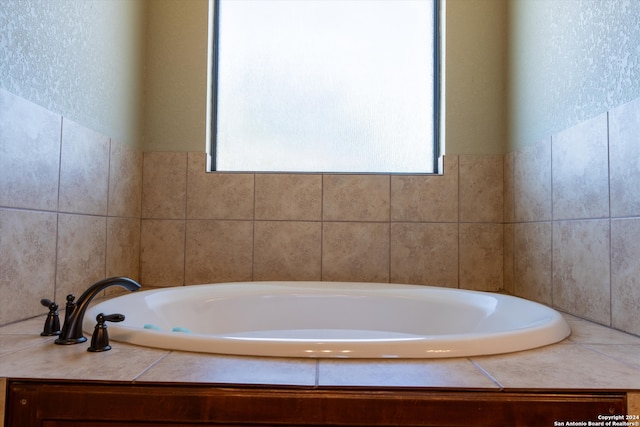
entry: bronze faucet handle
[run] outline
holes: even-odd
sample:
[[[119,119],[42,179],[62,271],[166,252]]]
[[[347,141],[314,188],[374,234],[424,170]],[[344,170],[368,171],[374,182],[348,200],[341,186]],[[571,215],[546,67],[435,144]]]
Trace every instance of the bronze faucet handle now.
[[[105,315],[101,313],[96,316],[97,323],[94,330],[91,341],[91,344],[87,351],[92,352],[101,352],[110,350],[109,340],[106,322],[122,322],[126,317],[122,314],[117,314]]]
[[[48,299],[41,299],[40,302],[41,304],[49,309],[49,313],[47,315],[41,336],[55,336],[60,334],[60,325],[58,311],[58,304]]]

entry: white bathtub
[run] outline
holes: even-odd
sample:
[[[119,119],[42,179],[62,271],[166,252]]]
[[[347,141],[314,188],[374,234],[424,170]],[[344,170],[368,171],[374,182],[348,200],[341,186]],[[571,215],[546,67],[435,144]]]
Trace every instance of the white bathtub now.
[[[122,313],[126,318],[124,322],[107,324],[111,340],[159,348],[211,353],[262,356],[342,358],[437,358],[495,354],[529,349],[557,342],[571,334],[569,327],[557,311],[537,303],[506,295],[426,286],[367,283],[317,282],[241,282],[168,288],[127,294],[95,305],[87,311],[83,327],[89,335],[93,331],[96,314]]]

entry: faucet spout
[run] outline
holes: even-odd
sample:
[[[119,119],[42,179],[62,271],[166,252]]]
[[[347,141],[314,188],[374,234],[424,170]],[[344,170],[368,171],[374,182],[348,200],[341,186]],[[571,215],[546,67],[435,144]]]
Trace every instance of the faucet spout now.
[[[72,312],[66,314],[65,319],[59,338],[54,343],[63,345],[74,344],[85,342],[87,338],[83,336],[83,320],[87,308],[92,299],[102,291],[112,286],[120,286],[132,292],[140,289],[141,285],[129,278],[123,277],[111,277],[97,282],[91,286],[78,298]]]

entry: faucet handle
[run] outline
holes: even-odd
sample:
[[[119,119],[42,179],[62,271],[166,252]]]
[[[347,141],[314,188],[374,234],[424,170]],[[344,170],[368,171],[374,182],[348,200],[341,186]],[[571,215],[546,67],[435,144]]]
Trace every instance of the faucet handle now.
[[[97,323],[94,330],[91,341],[91,344],[87,351],[92,352],[101,352],[110,350],[109,340],[106,322],[122,322],[126,317],[122,314],[117,314],[105,315],[101,313],[96,316]]]
[[[103,316],[104,321],[115,322],[113,323],[121,322],[125,320],[125,316],[122,314],[113,314],[109,315],[103,315]],[[97,316],[96,320],[99,321]]]
[[[40,302],[42,306],[48,307],[49,311],[47,315],[41,336],[54,336],[60,334],[60,325],[58,311],[58,304],[48,299],[41,299]]]

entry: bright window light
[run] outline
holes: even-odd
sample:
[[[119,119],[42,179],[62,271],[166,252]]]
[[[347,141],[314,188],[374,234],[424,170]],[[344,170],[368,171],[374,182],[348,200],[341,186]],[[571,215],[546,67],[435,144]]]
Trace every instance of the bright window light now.
[[[385,173],[435,173],[437,106],[437,49],[434,0],[215,0],[212,142],[214,169],[220,171]]]

